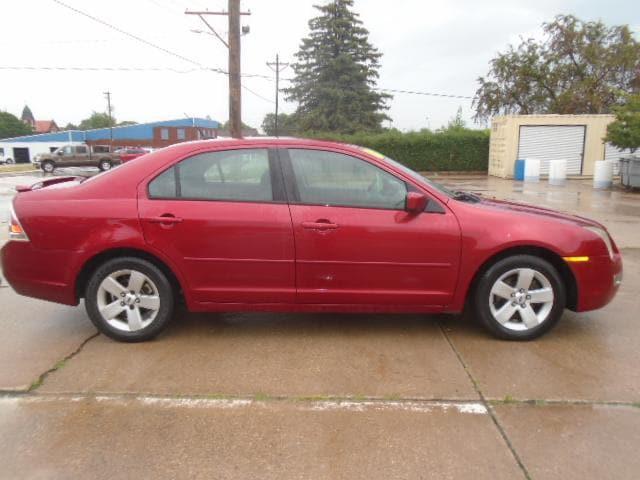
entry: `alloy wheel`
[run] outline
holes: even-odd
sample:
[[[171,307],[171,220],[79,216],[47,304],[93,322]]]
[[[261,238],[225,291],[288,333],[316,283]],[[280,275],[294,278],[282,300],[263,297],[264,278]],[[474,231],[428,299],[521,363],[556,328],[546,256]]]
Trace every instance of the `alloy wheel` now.
[[[532,329],[543,323],[549,316],[554,304],[555,295],[550,280],[542,273],[531,268],[517,268],[508,271],[499,277],[492,286],[489,295],[489,304],[491,313],[495,320],[507,329],[517,331],[524,331]]]
[[[160,309],[160,295],[157,287],[148,276],[136,270],[118,270],[105,277],[97,290],[97,307],[100,314],[110,326],[120,331],[131,332],[141,330],[149,326],[155,319]]]

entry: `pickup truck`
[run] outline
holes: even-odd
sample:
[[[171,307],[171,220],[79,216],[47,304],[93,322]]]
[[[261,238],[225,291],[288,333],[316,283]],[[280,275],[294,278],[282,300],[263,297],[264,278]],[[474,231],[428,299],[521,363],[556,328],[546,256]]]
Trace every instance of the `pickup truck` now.
[[[122,162],[118,155],[111,153],[108,146],[66,145],[51,153],[36,155],[35,162],[44,171],[48,173],[53,172],[56,168],[75,167],[97,167],[102,171],[108,170]]]

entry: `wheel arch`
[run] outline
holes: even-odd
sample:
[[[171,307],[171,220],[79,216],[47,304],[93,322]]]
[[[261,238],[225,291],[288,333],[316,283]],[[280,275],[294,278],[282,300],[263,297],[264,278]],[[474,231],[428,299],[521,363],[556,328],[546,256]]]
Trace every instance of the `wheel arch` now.
[[[177,296],[184,296],[184,288],[177,276],[169,266],[162,260],[156,256],[146,251],[134,248],[113,248],[96,254],[85,261],[76,278],[75,293],[77,299],[84,298],[87,284],[93,272],[101,265],[107,261],[115,258],[124,257],[136,257],[150,262],[160,269],[167,277]]]
[[[511,256],[524,254],[539,257],[549,262],[557,270],[561,277],[566,288],[566,308],[576,311],[578,297],[578,290],[576,278],[569,267],[560,255],[550,249],[538,246],[526,245],[509,247],[494,254],[484,261],[475,273],[467,289],[465,305],[468,305],[473,297],[478,281],[482,274],[498,261]]]

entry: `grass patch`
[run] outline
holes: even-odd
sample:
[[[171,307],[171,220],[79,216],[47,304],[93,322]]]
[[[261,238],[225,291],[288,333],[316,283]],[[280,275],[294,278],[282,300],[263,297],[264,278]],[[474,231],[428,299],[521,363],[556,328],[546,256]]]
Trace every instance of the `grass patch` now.
[[[254,400],[257,401],[267,401],[271,398],[268,394],[261,392],[259,392],[254,395]]]
[[[0,173],[7,172],[22,172],[26,171],[37,170],[35,166],[31,164],[14,164],[10,165],[1,165],[0,168]]]
[[[389,401],[399,401],[402,399],[401,395],[397,394],[388,394],[383,397],[384,400]]]
[[[296,400],[299,401],[317,402],[324,401],[328,401],[332,400],[332,397],[327,395],[311,395],[309,396],[300,396],[296,397]]]
[[[515,398],[511,395],[507,395],[503,398],[502,403],[506,404],[510,404],[515,403],[517,402]]]
[[[38,379],[33,381],[29,387],[27,392],[31,392],[35,390],[40,387],[43,383],[43,379],[44,378],[40,377]]]

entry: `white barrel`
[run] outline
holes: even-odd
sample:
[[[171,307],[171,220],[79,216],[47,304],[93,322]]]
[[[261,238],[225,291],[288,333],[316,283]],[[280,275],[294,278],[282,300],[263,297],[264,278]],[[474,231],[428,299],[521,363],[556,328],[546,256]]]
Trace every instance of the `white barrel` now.
[[[549,162],[549,175],[548,179],[550,185],[564,185],[566,180],[567,163],[565,159],[561,159],[555,160]]]
[[[613,172],[613,164],[609,161],[596,161],[594,164],[594,169],[593,186],[597,189],[610,188],[612,184]]]
[[[524,180],[531,182],[538,182],[540,174],[540,160],[533,158],[525,158],[525,167]]]

